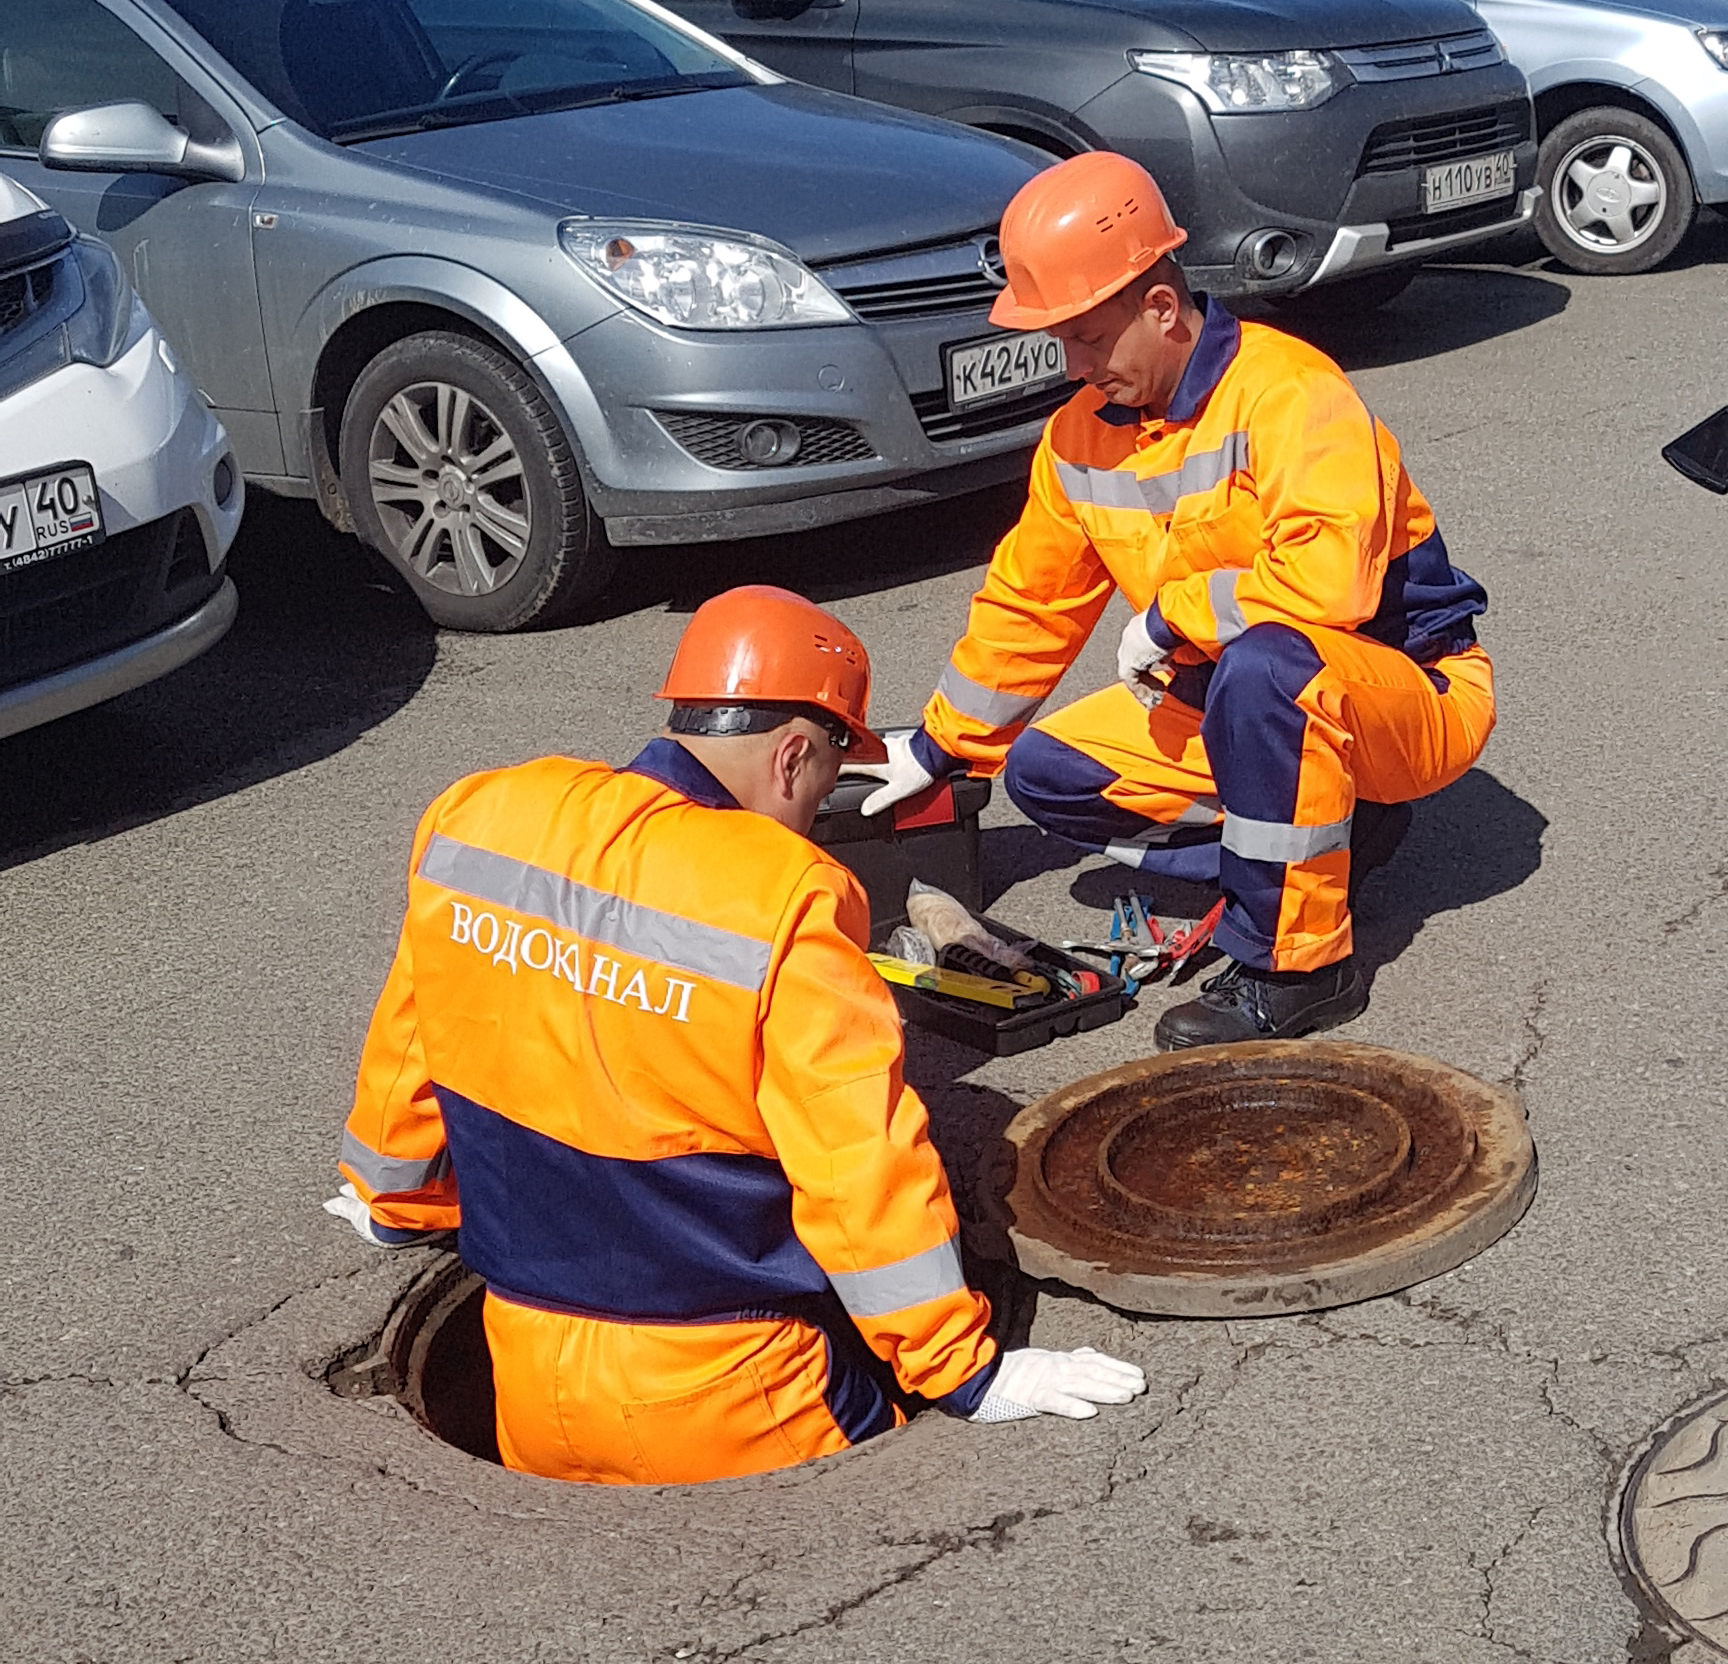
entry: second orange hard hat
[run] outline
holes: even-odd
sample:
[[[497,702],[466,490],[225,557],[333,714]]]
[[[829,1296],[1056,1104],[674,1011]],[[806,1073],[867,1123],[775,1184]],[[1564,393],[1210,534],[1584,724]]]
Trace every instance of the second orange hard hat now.
[[[1101,151],[1084,153],[1050,167],[1023,186],[1010,203],[1000,224],[999,242],[1008,284],[992,304],[991,322],[1011,329],[1041,329],[1077,316],[1110,297],[1186,241],[1186,231],[1175,225],[1161,190],[1146,169],[1123,155]]]
[[[846,756],[857,762],[885,762],[888,753],[881,739],[867,725],[870,678],[869,656],[859,638],[837,618],[795,593],[769,585],[736,587],[705,602],[692,617],[681,638],[658,697],[682,704],[787,703],[816,706],[841,721],[853,737]]]

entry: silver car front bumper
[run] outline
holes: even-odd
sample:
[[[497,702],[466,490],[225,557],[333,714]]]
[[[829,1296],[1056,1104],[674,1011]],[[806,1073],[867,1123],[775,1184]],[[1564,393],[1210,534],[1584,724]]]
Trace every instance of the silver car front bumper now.
[[[214,646],[230,629],[238,610],[237,592],[231,579],[224,579],[220,588],[191,614],[145,637],[100,656],[0,692],[0,739],[118,696],[172,672]]]
[[[1305,288],[1376,268],[1418,261],[1526,225],[1533,217],[1542,192],[1539,187],[1529,187],[1515,198],[1515,211],[1501,224],[1391,245],[1391,230],[1387,223],[1342,226],[1337,229],[1327,250]]]

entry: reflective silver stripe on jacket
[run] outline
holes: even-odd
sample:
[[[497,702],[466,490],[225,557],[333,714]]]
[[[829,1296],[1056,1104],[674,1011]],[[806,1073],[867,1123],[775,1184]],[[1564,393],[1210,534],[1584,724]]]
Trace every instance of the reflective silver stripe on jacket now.
[[[1207,580],[1208,596],[1215,617],[1216,639],[1220,644],[1227,643],[1243,633],[1247,627],[1245,619],[1236,597],[1236,581],[1239,574],[1238,569],[1220,569],[1209,573]]]
[[[1127,468],[1103,469],[1057,460],[1057,474],[1071,503],[1084,503],[1099,507],[1136,509],[1155,514],[1171,514],[1180,500],[1212,490],[1233,473],[1248,467],[1248,434],[1244,429],[1229,433],[1216,450],[1189,455],[1177,470],[1140,478]]]
[[[618,897],[530,864],[435,833],[420,864],[419,877],[480,900],[549,922],[589,941],[753,992],[760,990],[766,978],[773,945]]]
[[[854,1318],[881,1317],[964,1289],[966,1285],[956,1239],[951,1238],[937,1246],[897,1262],[873,1270],[850,1273],[828,1272],[829,1280],[847,1311]]]
[[[1043,696],[1024,696],[991,689],[970,679],[949,662],[940,677],[936,690],[960,713],[977,721],[998,728],[1029,721],[1043,704]]]
[[[416,1191],[444,1178],[451,1171],[448,1148],[441,1149],[434,1157],[424,1159],[402,1159],[387,1157],[375,1151],[358,1139],[351,1130],[344,1129],[339,1159],[375,1194],[398,1194]]]
[[[1147,849],[1166,845],[1178,829],[1214,826],[1222,810],[1221,800],[1209,795],[1197,798],[1171,822],[1150,824],[1147,831],[1129,839],[1112,840],[1103,851],[1107,857],[1124,865],[1138,868]]]
[[[1244,859],[1285,864],[1297,863],[1350,847],[1352,816],[1334,823],[1314,826],[1299,826],[1257,820],[1226,812],[1222,836],[1223,846]]]

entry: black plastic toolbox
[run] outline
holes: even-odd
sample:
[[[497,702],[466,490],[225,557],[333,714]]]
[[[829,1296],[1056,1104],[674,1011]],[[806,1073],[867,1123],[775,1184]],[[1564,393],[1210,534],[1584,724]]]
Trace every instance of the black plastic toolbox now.
[[[1000,922],[984,918],[987,929],[1003,940],[1027,944],[1035,963],[1098,974],[1100,991],[1015,1012],[890,983],[904,1021],[992,1055],[1008,1056],[1040,1047],[1058,1038],[1097,1028],[1119,1020],[1126,1010],[1126,982],[1108,974],[1100,964],[1083,961]]]
[[[894,926],[906,922],[906,896],[912,878],[945,890],[974,913],[982,906],[979,816],[991,797],[991,781],[962,776],[941,782],[873,817],[863,816],[860,805],[881,783],[869,778],[843,777],[821,807],[810,838],[858,876],[871,902],[873,944],[879,946]]]

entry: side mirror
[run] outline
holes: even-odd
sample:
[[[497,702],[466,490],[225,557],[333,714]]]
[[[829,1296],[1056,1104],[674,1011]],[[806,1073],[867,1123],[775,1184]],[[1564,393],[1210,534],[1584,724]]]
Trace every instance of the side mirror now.
[[[238,142],[230,134],[217,143],[200,143],[166,120],[157,110],[142,101],[125,101],[65,112],[53,118],[43,132],[38,156],[45,168],[67,171],[164,174],[194,180],[221,180],[238,183],[245,178],[245,161]]]

